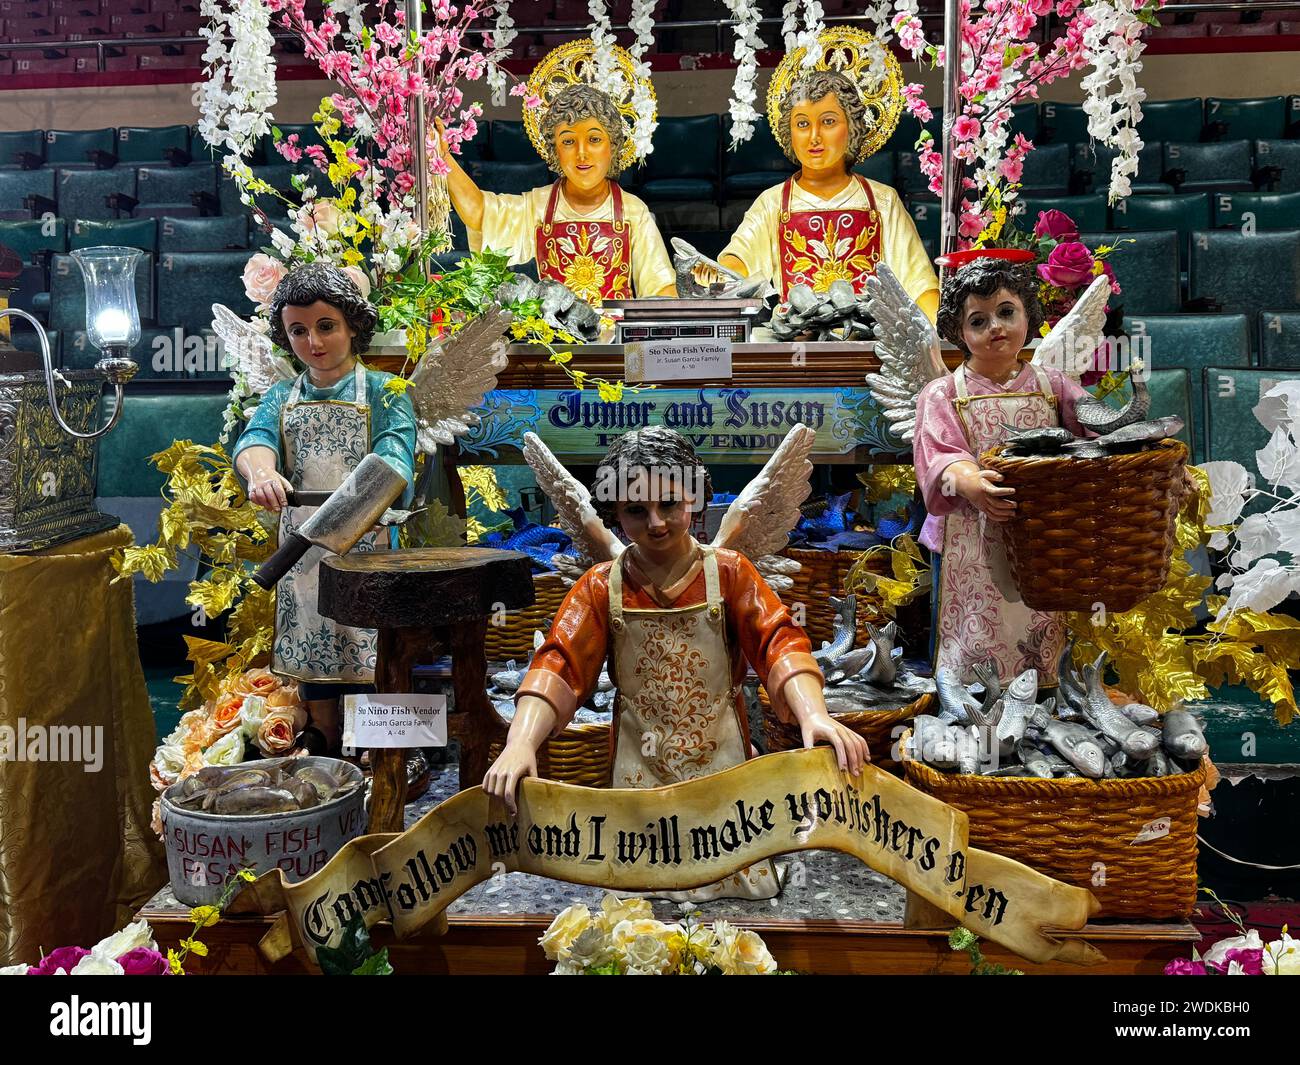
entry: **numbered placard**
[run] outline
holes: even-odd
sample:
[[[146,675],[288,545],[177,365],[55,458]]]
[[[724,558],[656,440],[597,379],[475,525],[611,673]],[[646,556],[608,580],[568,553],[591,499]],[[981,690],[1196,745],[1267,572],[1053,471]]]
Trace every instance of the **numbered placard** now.
[[[443,747],[447,745],[447,701],[445,695],[405,693],[381,694],[370,695],[348,695],[344,697],[344,729],[342,743],[345,748],[394,748]]]

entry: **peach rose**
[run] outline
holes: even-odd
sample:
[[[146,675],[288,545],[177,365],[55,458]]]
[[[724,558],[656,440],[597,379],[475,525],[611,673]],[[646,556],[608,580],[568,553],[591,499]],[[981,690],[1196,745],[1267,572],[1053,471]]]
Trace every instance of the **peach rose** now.
[[[179,779],[183,780],[193,775],[198,772],[206,766],[201,750],[196,750],[192,751],[187,751],[184,766],[179,775]]]
[[[228,732],[240,723],[240,714],[246,695],[230,692],[218,699],[215,705],[211,718],[212,725],[219,736]]]
[[[243,271],[243,281],[247,297],[261,308],[268,307],[273,293],[287,272],[283,263],[263,253],[257,253],[250,258]]]
[[[242,695],[267,695],[281,686],[280,680],[266,668],[260,668],[247,671],[234,680],[229,686],[228,691]]]
[[[281,688],[273,691],[265,697],[268,712],[279,710],[298,708],[303,705],[296,691],[292,689]]]
[[[290,708],[286,707],[269,711],[263,720],[255,740],[256,745],[266,756],[274,756],[283,754],[293,746],[307,722],[307,711],[301,707]]]
[[[151,810],[151,818],[150,825],[152,830],[159,839],[164,839],[164,830],[161,815],[161,799],[156,799],[152,805]]]
[[[368,298],[371,291],[371,283],[365,272],[355,266],[347,266],[342,268],[342,272],[355,284],[363,298]]]
[[[345,220],[346,216],[332,200],[318,200],[301,207],[297,215],[297,221],[305,231],[327,238],[337,235]]]

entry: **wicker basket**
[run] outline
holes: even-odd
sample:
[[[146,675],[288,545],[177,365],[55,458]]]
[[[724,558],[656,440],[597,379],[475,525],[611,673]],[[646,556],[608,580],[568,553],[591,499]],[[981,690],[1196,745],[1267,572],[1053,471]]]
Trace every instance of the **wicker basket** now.
[[[486,660],[493,662],[505,662],[511,660],[526,662],[533,654],[534,630],[547,633],[567,590],[562,578],[554,573],[533,576],[535,602],[531,606],[507,613],[506,624],[499,626],[489,623],[485,639]]]
[[[836,713],[831,716],[867,740],[873,764],[880,768],[891,771],[897,770],[900,764],[889,756],[897,737],[893,734],[896,727],[910,721],[915,715],[930,713],[936,700],[934,694],[923,694],[920,698],[899,708],[884,710],[869,710],[851,713]],[[767,753],[802,748],[802,737],[798,726],[780,721],[774,712],[766,689],[761,684],[757,690],[763,717],[763,729]]]
[[[845,594],[845,578],[862,553],[855,551],[828,551],[788,548],[780,554],[800,562],[801,570],[792,577],[793,584],[790,590],[781,594],[782,601],[793,610],[799,603],[803,608],[805,629],[815,647],[831,639],[835,620],[835,612],[829,601],[829,597],[843,598]],[[857,646],[863,645],[867,639],[864,625],[885,620],[872,610],[870,602],[860,597],[857,606]],[[885,576],[889,574],[887,553],[882,552],[870,562],[871,570]]]
[[[1187,447],[1179,441],[1167,438],[1149,450],[1097,459],[1066,457],[1009,457],[997,447],[981,455],[980,465],[1003,474],[1003,486],[1015,489],[1016,514],[1008,526],[1008,557],[1025,605],[1044,611],[1092,611],[1099,602],[1112,612],[1125,612],[1164,586],[1169,571]]]
[[[969,815],[969,844],[1012,858],[1061,882],[1090,889],[1103,906],[1097,917],[1187,918],[1197,896],[1197,809],[1199,792],[1207,774],[1203,764],[1195,772],[1166,777],[1105,780],[1012,778],[942,773],[913,759],[904,759],[905,779],[909,784]],[[1149,826],[1167,817],[1169,833],[1137,843],[1138,836],[1151,834]]]
[[[540,777],[557,781],[591,787],[609,787],[611,779],[610,725],[606,723],[582,723],[568,725],[563,732],[544,743],[538,752],[538,772]],[[499,756],[504,744],[494,741],[489,748],[489,764]]]

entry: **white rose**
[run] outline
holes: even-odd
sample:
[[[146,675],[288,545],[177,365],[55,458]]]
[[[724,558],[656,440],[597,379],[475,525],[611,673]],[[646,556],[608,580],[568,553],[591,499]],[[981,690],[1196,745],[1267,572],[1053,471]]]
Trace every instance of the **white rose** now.
[[[240,731],[245,739],[251,741],[256,737],[267,712],[266,696],[248,695],[244,700],[240,710]]]
[[[1262,948],[1263,944],[1257,931],[1252,929],[1246,936],[1238,936],[1218,941],[1204,954],[1202,959],[1206,965],[1222,969],[1225,964],[1225,957],[1228,951],[1235,949],[1249,950]]]
[[[122,967],[116,960],[99,956],[93,953],[82,957],[68,975],[125,975]]]
[[[363,298],[368,298],[371,291],[371,283],[369,277],[365,272],[354,266],[347,266],[342,268],[342,272],[350,279],[357,288]]]
[[[595,924],[588,924],[570,944],[563,958],[573,965],[583,968],[605,965],[614,960],[616,953],[612,940],[608,933]]]
[[[114,960],[134,949],[143,947],[157,952],[158,948],[149,925],[146,921],[142,920],[130,924],[102,940],[91,948],[92,953],[109,959]]]
[[[603,923],[610,931],[623,921],[653,918],[653,909],[648,900],[641,898],[620,898],[611,894],[604,897],[601,906]]]
[[[639,935],[625,948],[626,975],[664,975],[671,969],[673,962],[672,951],[662,939],[654,935]]]
[[[1300,939],[1294,938],[1284,931],[1282,938],[1271,942],[1265,947],[1262,962],[1262,972],[1266,975],[1300,975]]]
[[[614,944],[620,949],[624,949],[640,936],[651,936],[666,940],[672,929],[667,925],[651,917],[620,921],[610,932]]]
[[[579,904],[568,907],[557,915],[538,941],[549,961],[556,961],[582,931],[591,924],[591,915],[587,906]]]
[[[25,975],[30,967],[26,964],[15,965],[0,967],[0,976],[9,975]]]
[[[245,748],[244,738],[241,729],[233,729],[224,736],[205,750],[202,755],[205,766],[231,766],[239,763],[243,760]]]
[[[566,959],[557,962],[556,966],[550,975],[575,976],[580,976],[585,974],[584,967],[574,963]]]
[[[742,930],[736,934],[724,956],[723,962],[720,966],[728,975],[759,975],[775,972],[777,965],[760,936],[750,930]]]

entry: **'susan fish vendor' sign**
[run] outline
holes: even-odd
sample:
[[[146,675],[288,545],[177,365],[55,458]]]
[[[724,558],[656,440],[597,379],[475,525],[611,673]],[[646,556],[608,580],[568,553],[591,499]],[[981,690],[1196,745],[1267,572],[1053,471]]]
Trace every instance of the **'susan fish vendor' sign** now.
[[[1101,956],[1081,939],[1055,940],[1044,929],[1080,930],[1098,905],[1089,891],[1058,882],[1008,858],[968,847],[966,815],[868,764],[859,778],[843,775],[827,747],[768,755],[717,774],[657,789],[594,789],[534,779],[522,782],[517,819],[475,786],[437,806],[403,834],[363,836],[347,844],[317,875],[288,884],[278,869],[264,875],[238,898],[235,909],[290,913],[294,939],[314,960],[317,947],[335,945],[346,923],[360,914],[368,925],[390,919],[399,937],[417,932],[467,890],[493,876],[518,871],[620,891],[680,890],[705,885],[769,857],[806,849],[831,849],[848,853],[900,883],[965,926],[1031,960],[1091,963]]]

